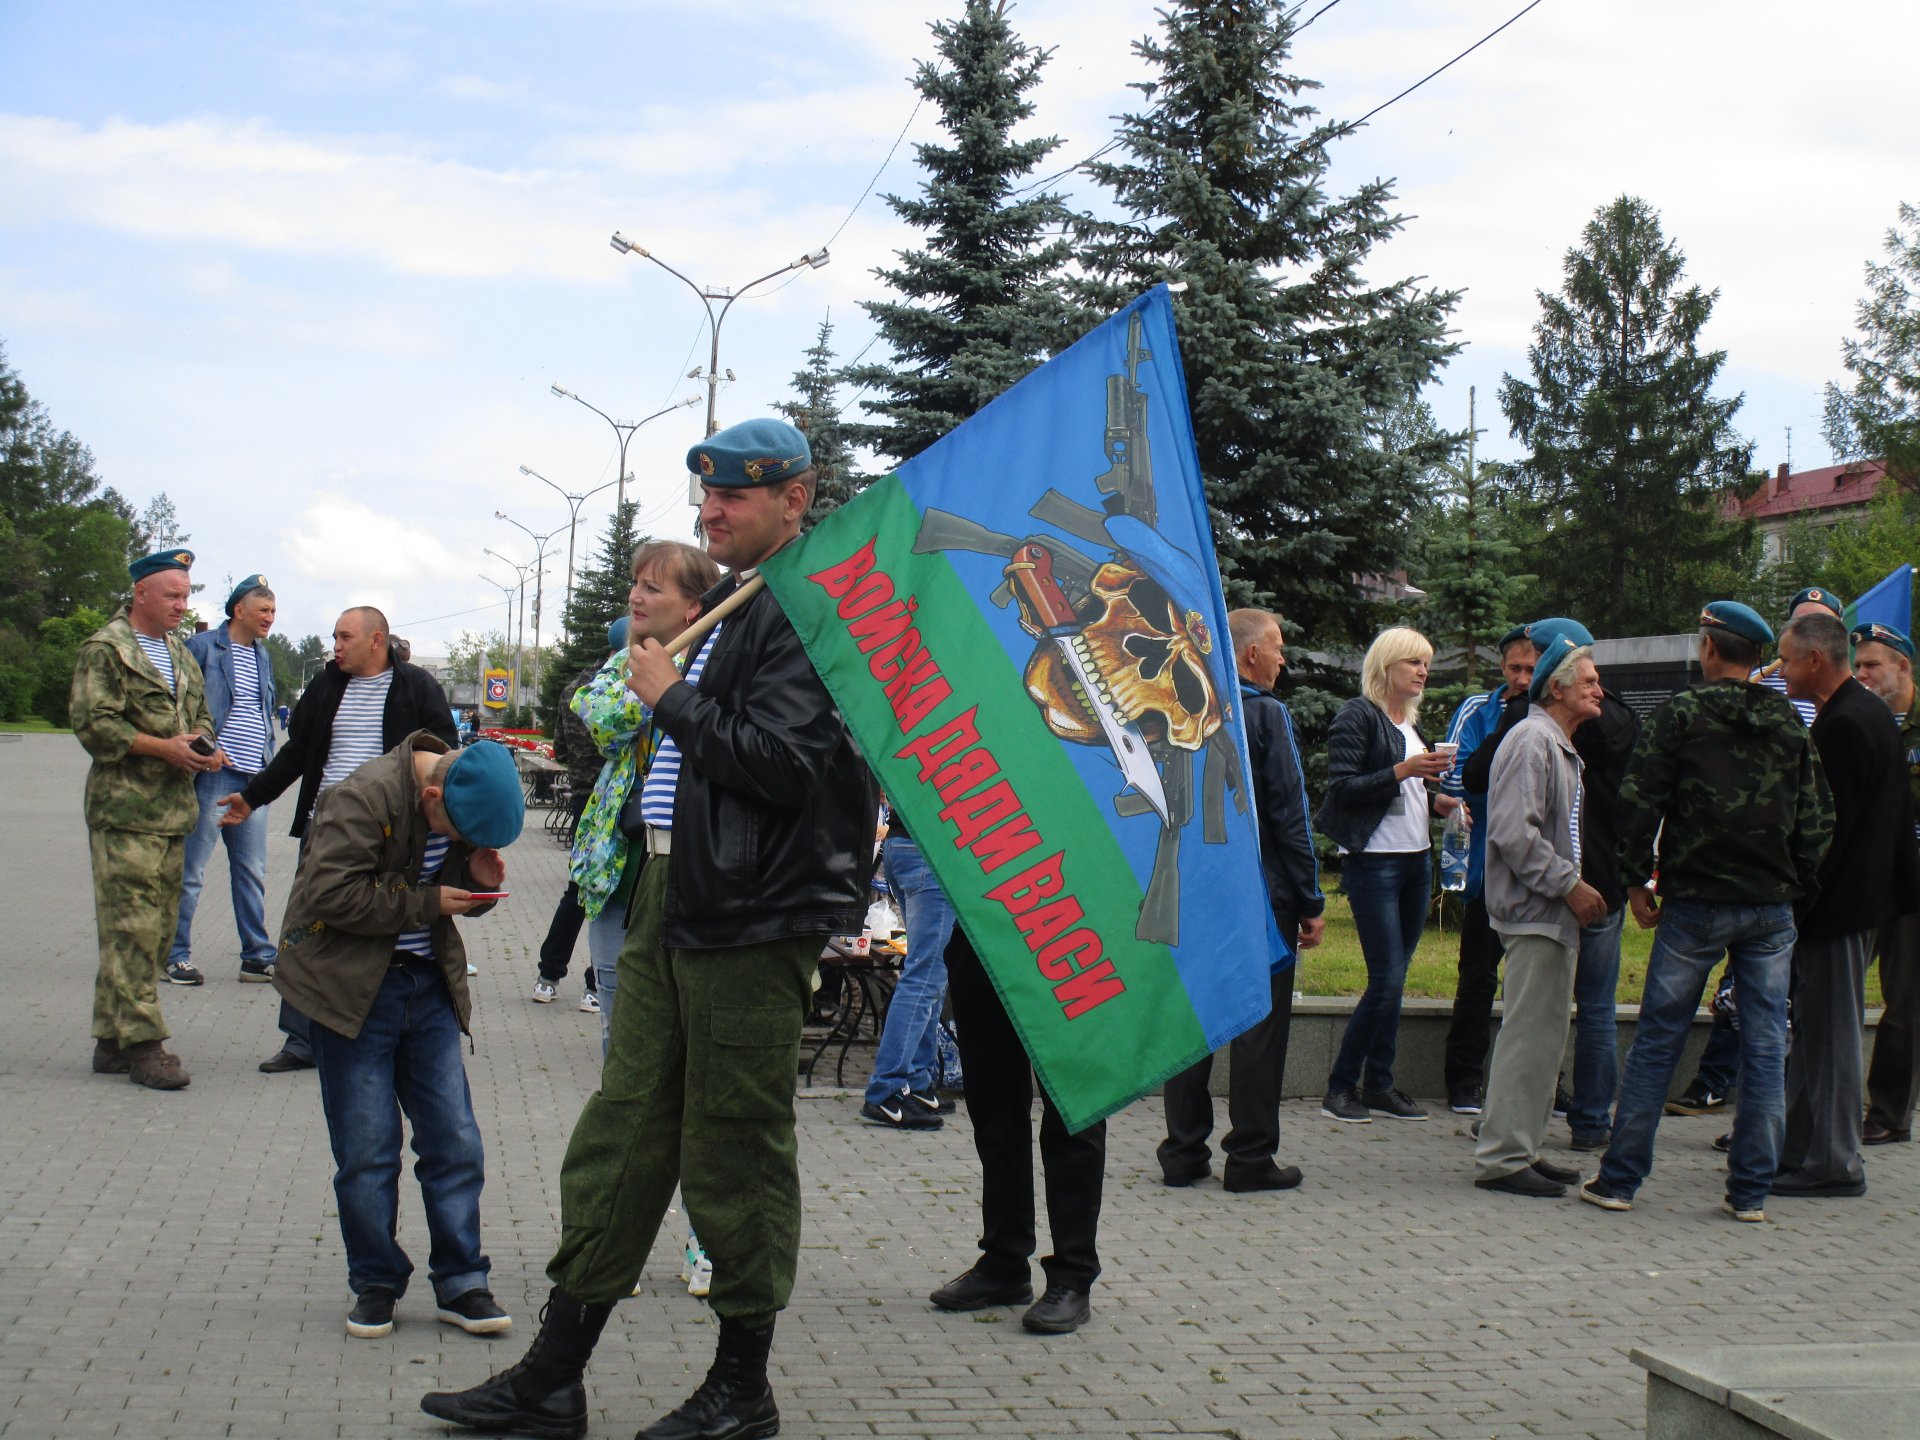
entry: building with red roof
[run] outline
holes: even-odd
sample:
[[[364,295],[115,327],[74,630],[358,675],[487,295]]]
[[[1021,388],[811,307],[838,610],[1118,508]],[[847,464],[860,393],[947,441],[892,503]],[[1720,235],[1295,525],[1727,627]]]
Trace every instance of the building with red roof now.
[[[1730,495],[1723,510],[1726,519],[1754,521],[1761,534],[1765,561],[1771,565],[1783,559],[1785,530],[1797,520],[1823,526],[1864,519],[1869,506],[1888,482],[1884,463],[1874,459],[1791,473],[1785,463],[1766,479],[1760,488],[1744,499]]]

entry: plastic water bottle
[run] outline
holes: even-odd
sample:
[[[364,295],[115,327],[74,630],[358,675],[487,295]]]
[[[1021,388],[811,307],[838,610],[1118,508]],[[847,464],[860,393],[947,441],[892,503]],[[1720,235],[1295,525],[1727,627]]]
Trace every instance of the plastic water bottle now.
[[[1444,823],[1441,842],[1440,863],[1440,888],[1446,892],[1463,892],[1467,886],[1469,863],[1470,832],[1465,805],[1461,804],[1451,812]]]

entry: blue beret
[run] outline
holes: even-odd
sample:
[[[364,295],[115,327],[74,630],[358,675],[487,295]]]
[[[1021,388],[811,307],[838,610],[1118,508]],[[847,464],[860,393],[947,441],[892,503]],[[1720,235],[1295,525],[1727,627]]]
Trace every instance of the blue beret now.
[[[1521,624],[1514,627],[1501,637],[1497,647],[1503,655],[1508,647],[1520,641],[1531,641],[1531,626],[1527,624]]]
[[[443,800],[449,819],[461,837],[474,846],[499,848],[509,845],[520,835],[524,821],[524,797],[515,759],[504,746],[492,741],[481,741],[460,751],[446,775]]]
[[[1895,628],[1876,621],[1863,623],[1855,627],[1848,637],[1854,646],[1869,642],[1882,644],[1896,650],[1911,660],[1914,656],[1913,642],[1910,637]]]
[[[610,653],[628,650],[631,624],[630,615],[622,615],[608,626],[607,636]]]
[[[1593,637],[1586,627],[1569,617],[1551,617],[1533,623],[1527,630],[1539,653],[1528,696],[1535,701],[1544,701],[1548,680],[1574,650],[1593,644]]]
[[[153,553],[131,562],[128,568],[131,577],[135,582],[165,570],[189,571],[195,559],[193,552],[185,549],[170,549]]]
[[[718,488],[749,488],[789,482],[812,466],[810,447],[804,434],[786,421],[766,418],[741,422],[717,432],[688,450],[687,470],[706,484]]]
[[[1811,602],[1820,605],[1839,617],[1844,618],[1844,604],[1831,591],[1816,587],[1807,587],[1796,593],[1789,602],[1788,610],[1789,618],[1802,604]]]
[[[1736,635],[1763,646],[1773,644],[1774,634],[1767,622],[1752,608],[1736,601],[1721,600],[1705,604],[1699,618],[1699,626],[1724,628]]]
[[[255,590],[271,589],[264,574],[254,574],[241,580],[230,594],[225,605],[225,614],[231,619],[239,602],[248,594]]]

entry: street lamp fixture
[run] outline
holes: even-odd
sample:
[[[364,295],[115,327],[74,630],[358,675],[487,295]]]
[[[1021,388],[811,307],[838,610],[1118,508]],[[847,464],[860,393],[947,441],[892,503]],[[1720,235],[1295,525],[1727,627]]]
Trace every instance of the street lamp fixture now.
[[[535,544],[536,554],[531,568],[536,567],[534,573],[536,592],[533,611],[535,632],[533,672],[533,684],[536,697],[539,692],[540,640],[543,598],[545,546],[559,531],[538,534],[501,511],[496,510],[495,516],[528,534]]]
[[[619,422],[571,390],[556,383],[549,388],[556,397],[571,399],[599,415],[611,425],[618,437],[619,457],[617,482],[620,487],[616,500],[617,506],[624,506],[624,487],[627,477],[627,448],[634,431],[674,410],[699,403],[699,396],[689,396],[635,422]]]
[[[563,611],[563,625],[567,622],[574,586],[575,543],[578,516],[581,505],[592,496],[621,482],[618,478],[581,494],[569,492],[538,472],[523,464],[518,467],[521,474],[535,478],[555,489],[569,505],[570,511],[566,590]]]

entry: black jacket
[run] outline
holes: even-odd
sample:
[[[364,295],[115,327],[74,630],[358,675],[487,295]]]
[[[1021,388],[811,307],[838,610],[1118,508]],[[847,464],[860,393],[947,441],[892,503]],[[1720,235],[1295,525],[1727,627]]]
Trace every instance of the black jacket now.
[[[681,750],[664,921],[664,942],[681,948],[725,948],[808,934],[858,933],[864,924],[878,810],[878,788],[791,624],[771,592],[764,589],[722,624],[697,686],[677,682],[659,697],[654,720]],[[731,576],[703,598],[703,610],[712,611],[739,583]]]
[[[1242,679],[1240,686],[1265,876],[1272,908],[1286,922],[1322,915],[1326,903],[1318,882],[1318,867],[1307,816],[1307,799],[1298,748],[1288,710],[1273,694]]]
[[[1603,687],[1602,714],[1578,726],[1571,739],[1584,764],[1582,810],[1582,878],[1601,894],[1610,913],[1627,903],[1619,865],[1619,791],[1640,730],[1639,718],[1614,692]],[[1476,780],[1486,783],[1500,742],[1527,714],[1531,703],[1524,692],[1507,700],[1497,730],[1476,748],[1463,769],[1462,784],[1471,791]]]
[[[290,834],[303,837],[329,756],[334,720],[350,678],[331,660],[300,696],[289,717],[287,743],[275,754],[270,764],[241,791],[243,801],[255,810],[276,800],[298,777],[300,788]],[[415,731],[425,728],[451,748],[459,746],[459,735],[444,691],[431,672],[397,658],[390,648],[389,657],[394,674],[382,715],[382,746],[389,752]]]
[[[1835,821],[1832,839],[1819,866],[1817,895],[1799,917],[1799,934],[1812,939],[1830,939],[1878,928],[1898,916],[1920,908],[1920,854],[1916,849],[1905,759],[1891,710],[1872,692],[1849,677],[1820,709],[1810,733],[1832,794]]]
[[[1392,768],[1406,759],[1406,743],[1399,728],[1382,709],[1364,696],[1357,696],[1343,704],[1331,724],[1326,741],[1328,790],[1313,820],[1316,828],[1350,852],[1363,851],[1400,790]],[[1415,732],[1430,749],[1430,739],[1416,725]],[[1428,785],[1429,814],[1437,790]]]

